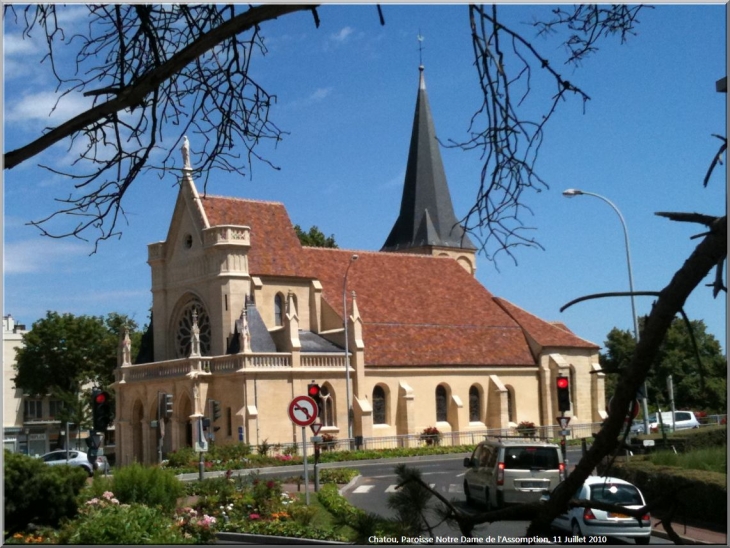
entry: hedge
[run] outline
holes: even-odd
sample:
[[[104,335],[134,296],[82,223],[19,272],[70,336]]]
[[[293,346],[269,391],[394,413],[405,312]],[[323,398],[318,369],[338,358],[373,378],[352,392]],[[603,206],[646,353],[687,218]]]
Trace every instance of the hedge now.
[[[630,461],[614,462],[609,474],[627,480],[640,488],[647,501],[655,505],[652,509],[653,513],[660,516],[671,510],[673,503],[677,504],[675,519],[679,522],[685,520],[694,520],[727,526],[727,475],[721,473],[654,465],[644,457],[634,456]]]

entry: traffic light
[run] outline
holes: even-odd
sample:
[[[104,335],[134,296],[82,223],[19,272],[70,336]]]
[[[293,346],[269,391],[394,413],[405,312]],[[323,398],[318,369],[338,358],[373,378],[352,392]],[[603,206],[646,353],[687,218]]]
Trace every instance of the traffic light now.
[[[163,402],[164,408],[164,417],[168,418],[172,417],[173,411],[173,394],[164,394]]]
[[[89,435],[85,440],[86,444],[88,448],[87,453],[87,458],[90,463],[95,466],[98,455],[98,447],[95,440],[94,441],[93,435]]]
[[[96,432],[104,432],[111,422],[111,399],[108,392],[96,389],[92,391],[92,400],[91,404],[92,408],[92,418],[93,426],[92,430]]]
[[[210,417],[209,424],[213,423],[221,418],[221,403],[217,400],[207,400],[210,404]],[[213,426],[213,432],[216,432],[222,428],[219,426]]]
[[[216,400],[210,400],[211,410],[211,417],[213,422],[217,421],[221,416],[221,409],[220,402]]]
[[[568,377],[564,376],[558,376],[556,379],[557,399],[558,403],[558,409],[561,413],[570,410],[570,382]]]
[[[316,401],[320,396],[321,392],[321,388],[319,384],[313,382],[313,383],[308,384],[307,391],[307,395],[312,398]]]

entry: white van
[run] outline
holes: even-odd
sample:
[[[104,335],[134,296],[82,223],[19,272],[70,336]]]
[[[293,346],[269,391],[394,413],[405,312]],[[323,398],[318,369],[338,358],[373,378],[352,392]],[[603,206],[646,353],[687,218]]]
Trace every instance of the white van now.
[[[464,466],[468,468],[464,481],[464,490],[467,503],[478,501],[486,505],[488,509],[505,505],[538,501],[545,491],[550,491],[565,479],[565,466],[559,445],[533,440],[511,439],[496,439],[483,441],[477,445],[471,457],[464,458]]]

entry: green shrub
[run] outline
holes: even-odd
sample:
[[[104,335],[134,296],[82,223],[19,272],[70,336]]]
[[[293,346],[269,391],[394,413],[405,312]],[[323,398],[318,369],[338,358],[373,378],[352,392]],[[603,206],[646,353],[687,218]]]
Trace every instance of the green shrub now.
[[[187,542],[194,542],[195,539],[186,539],[171,517],[167,516],[158,509],[136,503],[131,505],[113,504],[105,504],[99,507],[88,507],[83,509],[79,519],[68,522],[62,529],[57,539],[60,544],[80,544],[89,545],[112,544],[179,544]]]
[[[629,462],[615,462],[610,471],[610,475],[622,478],[638,486],[649,503],[654,505],[653,513],[660,516],[669,511],[675,503],[677,504],[676,519],[696,519],[725,526],[727,522],[727,475],[714,472],[653,465],[649,458],[633,457]]]
[[[160,508],[165,511],[171,512],[175,509],[178,498],[184,496],[185,489],[182,483],[177,479],[172,471],[156,467],[147,467],[134,463],[117,470],[113,477],[112,490],[121,503],[138,503]]]
[[[191,465],[193,463],[197,460],[197,455],[192,447],[185,447],[169,453],[166,456],[167,462],[167,467],[174,468]]]
[[[324,508],[334,516],[339,521],[346,523],[352,523],[360,516],[365,514],[365,512],[351,505],[339,492],[336,484],[328,483],[321,487],[317,495],[320,502]]]
[[[77,498],[87,479],[87,474],[82,468],[73,466],[49,466],[39,460],[20,454],[5,451],[4,487],[5,519],[9,533],[24,530],[28,524],[57,526],[62,518],[71,518],[77,514]]]
[[[682,453],[675,453],[672,451],[658,451],[650,454],[650,461],[655,465],[673,466],[688,469],[703,470],[727,474],[727,451],[725,447],[713,447]]]
[[[352,480],[355,477],[359,475],[359,471],[351,468],[329,468],[319,470],[319,479],[321,484],[328,483],[345,484]]]

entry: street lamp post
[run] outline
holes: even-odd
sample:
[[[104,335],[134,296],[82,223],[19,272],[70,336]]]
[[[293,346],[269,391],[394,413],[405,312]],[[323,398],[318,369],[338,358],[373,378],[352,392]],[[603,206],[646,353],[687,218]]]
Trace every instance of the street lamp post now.
[[[620,211],[610,200],[603,196],[598,194],[577,189],[566,189],[563,193],[564,196],[569,197],[584,195],[595,197],[605,202],[615,211],[619,218],[623,229],[624,235],[629,280],[630,298],[631,303],[633,327],[635,341],[638,345],[639,337],[638,325],[636,313],[634,291],[632,268],[628,232],[626,223]],[[645,434],[649,434],[649,425],[646,381],[645,380],[643,386],[644,396],[642,399],[642,408]]]
[[[347,314],[347,279],[350,267],[358,258],[358,254],[353,254],[350,259],[343,280],[343,290],[342,294],[343,302],[343,321],[345,341],[345,348],[344,352],[345,360],[346,399],[348,432],[348,437],[351,444],[353,439],[352,420],[352,414],[350,394],[350,374],[349,351],[348,325]]]

